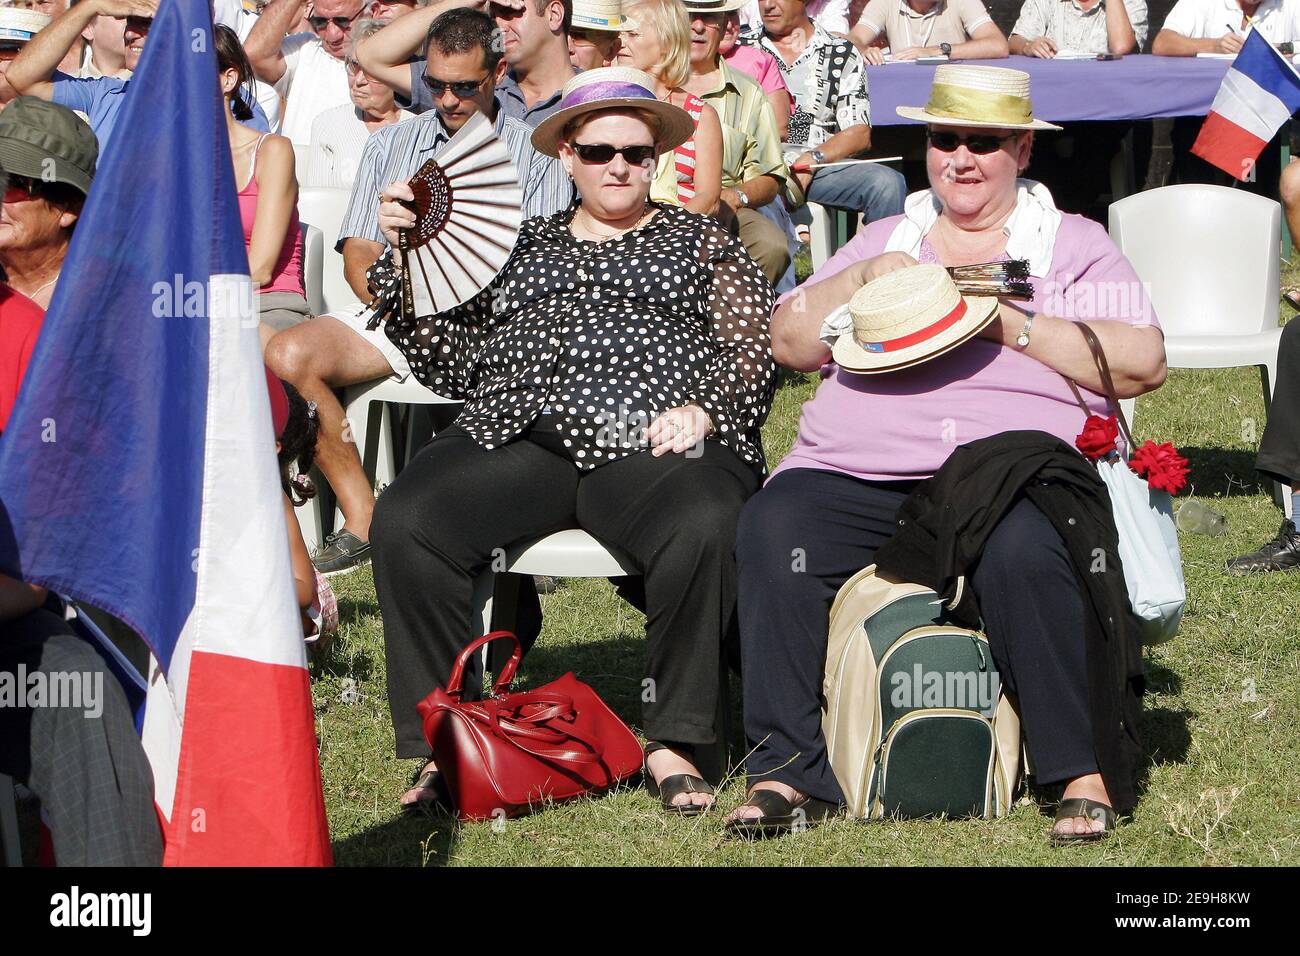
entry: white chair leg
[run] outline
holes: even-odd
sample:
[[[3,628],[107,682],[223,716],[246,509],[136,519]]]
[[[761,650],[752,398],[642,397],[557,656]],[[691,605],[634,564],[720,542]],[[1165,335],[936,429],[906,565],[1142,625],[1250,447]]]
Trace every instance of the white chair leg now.
[[[319,488],[317,497],[294,509],[301,533],[309,554],[313,553],[323,544],[324,536],[322,507]]]
[[[394,429],[394,412],[390,403],[381,403],[381,411],[379,419],[379,429],[374,470],[374,490],[379,491],[391,484],[396,472],[396,466],[393,433]]]
[[[813,270],[818,270],[834,253],[834,222],[828,208],[812,202],[807,204],[811,216],[810,237],[810,247]]]
[[[492,630],[493,598],[496,574],[489,568],[483,572],[475,579],[471,613],[471,625],[477,629],[476,637],[488,633]],[[486,661],[486,648],[484,652]]]
[[[353,441],[364,472],[366,466],[368,437],[372,404],[363,393],[348,403],[344,409],[347,429]],[[344,527],[345,517],[340,507],[336,506],[333,525],[336,531]]]

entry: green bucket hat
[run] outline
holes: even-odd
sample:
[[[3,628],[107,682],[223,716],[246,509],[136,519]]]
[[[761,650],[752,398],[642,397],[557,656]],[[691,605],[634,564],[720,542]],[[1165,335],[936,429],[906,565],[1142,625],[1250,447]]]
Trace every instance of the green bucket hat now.
[[[70,109],[32,96],[19,96],[0,112],[0,168],[7,172],[43,181],[65,183],[87,194],[94,174],[99,148],[96,136],[86,122]]]

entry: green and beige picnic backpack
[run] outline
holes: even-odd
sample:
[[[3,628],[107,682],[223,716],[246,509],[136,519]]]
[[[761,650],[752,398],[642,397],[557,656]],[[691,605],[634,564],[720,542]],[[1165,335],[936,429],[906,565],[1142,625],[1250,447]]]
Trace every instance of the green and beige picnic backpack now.
[[[992,818],[1008,812],[1020,774],[1020,722],[1012,700],[1003,692],[985,634],[950,622],[941,598],[928,588],[908,583],[892,583],[876,576],[874,564],[849,579],[840,590],[831,609],[824,691],[823,729],[831,765],[846,799],[849,817],[869,819],[936,816]]]

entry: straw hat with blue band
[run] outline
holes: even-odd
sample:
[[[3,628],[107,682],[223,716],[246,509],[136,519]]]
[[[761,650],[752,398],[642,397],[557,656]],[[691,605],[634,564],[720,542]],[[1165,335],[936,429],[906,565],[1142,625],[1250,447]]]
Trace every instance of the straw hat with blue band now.
[[[689,115],[681,108],[659,100],[654,94],[654,79],[642,71],[620,67],[606,67],[581,72],[572,78],[563,89],[559,109],[544,120],[532,134],[531,142],[535,150],[552,157],[558,157],[558,143],[565,128],[571,121],[584,114],[603,110],[635,108],[652,113],[658,118],[659,127],[656,145],[661,152],[671,150],[685,142],[694,134],[694,123]]]
[[[10,7],[0,7],[0,46],[9,48],[23,46],[28,42],[53,19],[50,15],[27,9]]]
[[[901,117],[935,125],[1024,130],[1060,130],[1061,127],[1034,117],[1030,93],[1030,76],[1025,72],[1008,68],[944,63],[936,68],[929,99],[925,107],[897,107],[896,111]]]
[[[611,32],[620,32],[626,29],[626,20],[622,12],[622,0],[573,0],[571,19],[572,28],[580,30],[595,30]]]

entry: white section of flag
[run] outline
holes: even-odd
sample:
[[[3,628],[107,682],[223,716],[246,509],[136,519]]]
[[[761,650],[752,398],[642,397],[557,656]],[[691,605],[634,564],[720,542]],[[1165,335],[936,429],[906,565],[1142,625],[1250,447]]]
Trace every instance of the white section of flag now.
[[[1270,140],[1276,132],[1291,116],[1291,111],[1279,98],[1263,89],[1249,76],[1234,69],[1229,69],[1211,107],[1212,112],[1217,113],[1224,119],[1266,142]]]

